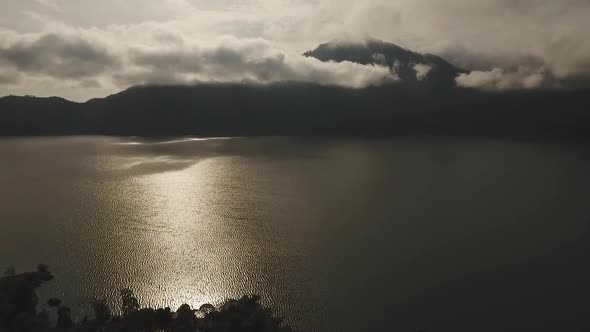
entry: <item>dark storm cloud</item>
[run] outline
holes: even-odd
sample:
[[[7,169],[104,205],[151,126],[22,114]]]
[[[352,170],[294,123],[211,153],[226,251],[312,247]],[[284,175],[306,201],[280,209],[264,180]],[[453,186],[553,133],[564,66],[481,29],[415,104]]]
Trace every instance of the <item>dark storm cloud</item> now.
[[[119,59],[109,53],[106,48],[95,45],[90,41],[84,40],[77,37],[71,37],[55,34],[45,34],[34,38],[17,40],[0,44],[0,66],[10,68],[25,73],[42,74],[56,78],[69,79],[75,79],[99,75],[120,65]]]

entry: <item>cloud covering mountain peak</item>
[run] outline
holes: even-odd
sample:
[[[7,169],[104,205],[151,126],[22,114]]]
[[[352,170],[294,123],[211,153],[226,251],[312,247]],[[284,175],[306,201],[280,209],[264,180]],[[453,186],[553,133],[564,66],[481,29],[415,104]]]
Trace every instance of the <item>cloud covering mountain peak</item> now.
[[[484,81],[483,88],[510,86],[516,88],[562,86],[569,81],[587,82],[590,75],[590,43],[587,37],[590,21],[590,3],[586,0],[447,0],[368,0],[364,1],[342,0],[222,0],[218,1],[194,0],[107,0],[98,2],[86,0],[4,0],[0,14],[0,94],[64,95],[78,100],[108,94],[124,88],[124,84],[154,80],[161,82],[192,79],[195,73],[177,74],[154,70],[150,78],[148,63],[132,63],[136,60],[148,61],[138,53],[144,52],[153,59],[154,53],[161,52],[160,61],[167,59],[182,60],[196,52],[210,53],[215,47],[240,48],[226,43],[264,41],[272,51],[256,61],[251,57],[237,57],[246,60],[245,77],[254,76],[261,81],[267,81],[268,72],[258,67],[260,63],[283,64],[284,68],[270,80],[282,79],[300,65],[309,73],[324,73],[328,68],[354,72],[352,82],[363,81],[362,77],[383,69],[378,64],[386,61],[387,53],[371,52],[373,67],[366,67],[361,76],[356,76],[360,67],[347,64],[337,66],[306,61],[300,58],[300,54],[327,40],[365,40],[368,35],[389,41],[423,55],[436,54],[455,66],[473,73],[461,73],[458,83],[465,87]],[[431,81],[437,74],[437,67],[425,62],[405,65],[402,60],[398,65],[402,70],[396,73],[403,80]],[[345,81],[339,74],[325,80],[341,84]],[[221,72],[222,79],[235,79],[238,75]],[[272,60],[274,52],[284,54],[283,61]],[[199,64],[200,70],[220,74],[209,67]],[[372,83],[381,80],[376,77],[368,80]],[[304,79],[298,73],[293,79]],[[315,71],[309,68],[322,67]]]
[[[304,53],[305,56],[316,58],[323,61],[333,61],[338,62],[349,61],[366,65],[378,65],[388,67],[393,74],[398,76],[402,81],[407,83],[416,82],[421,82],[433,84],[437,86],[454,86],[456,77],[465,71],[453,65],[442,58],[431,54],[423,54],[411,51],[392,43],[384,42],[380,40],[370,38],[364,41],[336,41],[322,44],[315,49]]]

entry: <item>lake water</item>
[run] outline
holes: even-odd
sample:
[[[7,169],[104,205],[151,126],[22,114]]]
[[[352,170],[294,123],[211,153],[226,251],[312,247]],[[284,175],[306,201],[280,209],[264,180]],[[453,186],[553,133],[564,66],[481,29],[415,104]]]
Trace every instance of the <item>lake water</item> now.
[[[576,330],[590,327],[590,174],[590,149],[581,144],[539,144],[523,142],[440,140],[354,140],[279,138],[189,139],[183,138],[155,140],[135,138],[77,137],[0,139],[0,265],[13,265],[20,271],[33,269],[38,262],[47,263],[58,278],[41,289],[42,297],[58,296],[84,316],[91,298],[103,298],[116,307],[120,288],[133,288],[142,305],[163,305],[175,308],[185,302],[194,306],[248,294],[258,294],[296,327],[309,331],[429,330],[436,331]]]

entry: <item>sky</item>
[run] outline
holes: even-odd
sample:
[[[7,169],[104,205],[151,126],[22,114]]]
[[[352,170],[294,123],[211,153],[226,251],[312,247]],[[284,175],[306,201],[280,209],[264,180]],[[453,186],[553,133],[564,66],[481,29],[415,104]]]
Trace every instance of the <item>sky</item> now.
[[[56,95],[79,101],[105,96],[138,84],[172,84],[202,82],[269,82],[293,80],[357,87],[381,84],[395,79],[386,68],[348,63],[324,63],[300,55],[321,43],[336,40],[360,41],[369,37],[391,42],[415,51],[439,54],[454,64],[473,72],[457,78],[457,85],[486,88],[535,88],[548,78],[569,79],[590,77],[590,0],[266,0],[24,0],[2,0],[0,7],[0,95],[15,94]]]

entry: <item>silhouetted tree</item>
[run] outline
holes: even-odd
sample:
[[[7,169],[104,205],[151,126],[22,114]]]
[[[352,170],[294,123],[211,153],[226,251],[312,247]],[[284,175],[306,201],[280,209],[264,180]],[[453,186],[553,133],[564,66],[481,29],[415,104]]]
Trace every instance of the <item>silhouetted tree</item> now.
[[[62,301],[58,298],[50,298],[47,302],[47,304],[51,307],[59,307],[61,305]]]
[[[123,330],[131,332],[134,331],[140,332],[147,331],[154,331],[155,321],[155,310],[150,308],[142,308],[142,309],[134,311],[124,317],[124,323]]]
[[[62,329],[66,330],[70,329],[73,325],[73,322],[71,316],[71,310],[67,307],[59,307],[57,311],[58,317],[56,326],[58,329]]]
[[[37,316],[38,325],[46,328],[50,326],[50,317],[49,313],[46,309],[42,309],[40,313]]]
[[[122,311],[123,315],[127,315],[131,314],[131,313],[139,310],[139,303],[132,290],[130,289],[124,289],[119,293],[121,294],[122,306]]]
[[[106,304],[104,300],[95,300],[91,303],[94,313],[95,319],[100,323],[106,323],[111,317],[111,312],[109,308]]]
[[[173,319],[173,312],[172,314],[170,307],[165,307],[167,308],[162,308],[156,309],[154,318],[155,324],[156,329],[161,330],[168,330],[171,328]]]
[[[91,332],[150,332],[155,331],[188,332],[287,332],[292,329],[281,325],[282,320],[275,317],[259,303],[259,296],[245,296],[238,300],[229,300],[219,308],[209,304],[202,305],[199,309],[199,317],[194,313],[198,311],[183,303],[174,314],[170,308],[147,308],[139,309],[139,302],[131,289],[121,290],[122,304],[122,316],[112,316],[111,312],[103,300],[92,301],[95,319],[90,321],[86,316],[79,324],[73,321],[70,308],[63,306],[58,298],[51,298],[47,304],[56,309],[57,317],[55,328],[51,328],[48,312],[44,310],[40,312],[36,311],[37,299],[35,290],[42,282],[51,280],[48,269],[41,268],[36,272],[24,273],[8,277],[0,277],[0,332],[49,332],[68,331]]]
[[[194,329],[196,324],[196,320],[195,311],[187,304],[182,304],[178,309],[176,313],[177,317],[176,321],[177,323],[177,327],[182,328],[188,330]]]
[[[199,311],[204,314],[206,314],[215,311],[215,306],[209,303],[205,303],[207,304],[204,304],[199,307]]]

